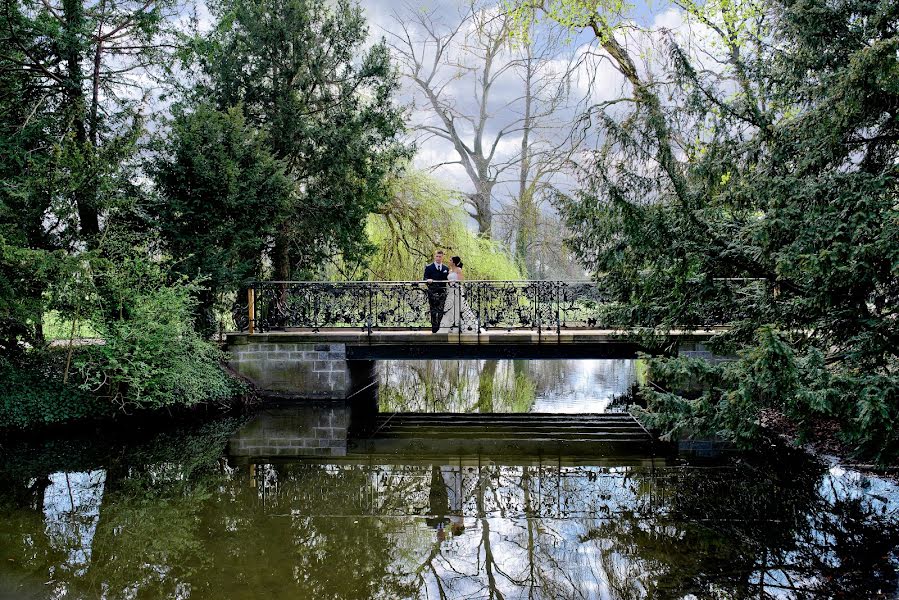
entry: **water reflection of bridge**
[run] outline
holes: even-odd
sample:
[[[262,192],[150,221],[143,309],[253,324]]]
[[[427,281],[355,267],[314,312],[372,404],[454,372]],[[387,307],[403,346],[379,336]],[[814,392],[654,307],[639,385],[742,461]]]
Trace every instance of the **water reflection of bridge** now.
[[[229,452],[232,456],[247,459],[362,456],[371,459],[384,456],[400,461],[430,456],[499,457],[537,457],[547,455],[588,456],[651,457],[668,453],[671,448],[658,442],[628,413],[572,414],[524,413],[377,413],[377,407],[349,401],[295,404],[264,409],[230,438]]]
[[[239,461],[248,471],[261,500],[267,505],[301,507],[303,516],[421,516],[439,519],[501,517],[505,518],[532,517],[550,518],[609,517],[625,512],[650,516],[658,503],[655,481],[659,477],[666,479],[677,474],[667,469],[664,459],[637,459],[609,462],[591,457],[543,457],[491,460],[446,455],[415,459],[407,456],[396,459],[357,456],[322,460],[273,459],[269,461]]]

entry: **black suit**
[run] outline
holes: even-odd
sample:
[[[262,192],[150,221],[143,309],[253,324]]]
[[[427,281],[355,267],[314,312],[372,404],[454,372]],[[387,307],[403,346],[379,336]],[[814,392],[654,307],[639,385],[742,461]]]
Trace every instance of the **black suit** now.
[[[433,283],[428,284],[428,298],[430,309],[430,313],[432,328],[432,332],[436,333],[440,326],[440,322],[443,316],[447,293],[446,282],[448,278],[449,270],[446,265],[438,265],[431,263],[425,267],[423,279],[425,280],[432,279]]]

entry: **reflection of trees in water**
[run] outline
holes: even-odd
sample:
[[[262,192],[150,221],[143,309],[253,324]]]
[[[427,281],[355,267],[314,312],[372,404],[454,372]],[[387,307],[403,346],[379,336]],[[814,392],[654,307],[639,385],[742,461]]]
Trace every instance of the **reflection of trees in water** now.
[[[866,493],[864,479],[836,491],[834,477],[806,459],[785,460],[780,455],[738,468],[718,469],[712,477],[688,469],[667,471],[655,479],[658,498],[657,517],[648,520],[642,515],[627,512],[591,528],[583,540],[601,545],[604,564],[630,562],[626,576],[619,579],[621,586],[632,584],[635,576],[649,597],[680,597],[688,592],[704,598],[782,597],[805,598],[872,598],[896,588],[895,555],[899,537],[894,514],[884,503]]]
[[[0,579],[34,583],[39,598],[69,593],[69,597],[223,598],[294,597],[341,598],[472,597],[617,598],[668,597],[730,598],[771,596],[868,598],[892,589],[895,565],[887,559],[899,540],[893,514],[865,488],[867,479],[832,475],[819,466],[794,457],[761,457],[724,467],[659,466],[601,467],[542,460],[520,466],[470,463],[450,458],[409,465],[291,462],[229,466],[220,460],[225,436],[208,430],[141,445],[126,445],[106,451],[111,458],[78,464],[77,455],[53,460],[80,472],[106,471],[102,494],[73,494],[73,506],[95,501],[98,518],[88,560],[47,535],[48,519],[77,519],[62,507],[51,513],[44,502],[48,487],[63,481],[33,460],[25,470],[14,454],[0,472],[0,555],[5,559]]]
[[[573,402],[595,411],[603,401],[627,393],[636,376],[633,360],[444,360],[440,361],[383,361],[379,363],[380,377],[380,402],[383,411],[496,412],[525,412],[534,409],[535,401],[540,398],[541,410],[546,411]]]
[[[380,371],[379,402],[382,411],[470,412],[528,412],[535,400],[535,385],[527,371],[521,368],[520,361],[476,360],[444,360],[440,361],[384,361],[379,365]]]

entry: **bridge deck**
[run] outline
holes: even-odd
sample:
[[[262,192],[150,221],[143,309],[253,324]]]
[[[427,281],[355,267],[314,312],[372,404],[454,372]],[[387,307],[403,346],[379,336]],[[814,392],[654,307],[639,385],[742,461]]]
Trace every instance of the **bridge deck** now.
[[[560,333],[531,330],[491,330],[485,333],[432,333],[426,330],[376,330],[369,333],[360,329],[335,328],[318,330],[292,330],[250,334],[244,332],[227,334],[226,343],[232,349],[249,345],[275,348],[277,344],[345,344],[347,359],[503,358],[635,358],[638,352],[657,354],[673,345],[686,349],[692,349],[721,333],[721,329],[673,330],[655,337],[649,346],[638,331],[617,329],[569,330]]]
[[[269,342],[373,344],[381,345],[434,344],[482,344],[537,343],[590,344],[628,341],[645,332],[638,330],[612,329],[592,329],[562,330],[559,334],[551,330],[538,331],[529,329],[491,330],[481,333],[432,333],[425,329],[375,330],[369,333],[362,329],[348,328],[324,328],[319,330],[307,329],[293,329],[260,333],[232,332],[225,334],[228,344],[265,343]],[[663,333],[664,338],[688,341],[705,341],[725,331],[728,328],[710,328],[706,329],[676,329]]]
[[[392,455],[399,454],[437,454],[451,452],[461,455],[486,454],[528,455],[557,453],[599,456],[621,454],[653,455],[657,449],[653,438],[634,417],[626,413],[574,414],[531,413],[515,414],[488,413],[382,413],[364,430],[350,434],[348,450],[352,453]]]

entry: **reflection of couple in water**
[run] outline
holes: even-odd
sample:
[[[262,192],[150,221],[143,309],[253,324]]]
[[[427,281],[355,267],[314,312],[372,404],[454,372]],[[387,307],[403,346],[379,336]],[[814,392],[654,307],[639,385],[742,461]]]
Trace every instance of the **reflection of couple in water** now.
[[[449,265],[444,264],[444,251],[438,250],[434,256],[434,261],[425,267],[423,279],[428,283],[428,298],[431,318],[432,332],[477,331],[477,321],[462,292],[459,282],[464,281],[463,266],[462,259],[458,256],[451,257]]]
[[[464,520],[461,514],[461,490],[456,490],[455,479],[455,473],[452,467],[442,467],[432,466],[429,500],[429,517],[425,520],[428,525],[435,528],[437,533],[437,539],[440,543],[445,540],[447,535],[447,528],[451,536],[457,536],[464,532]]]

